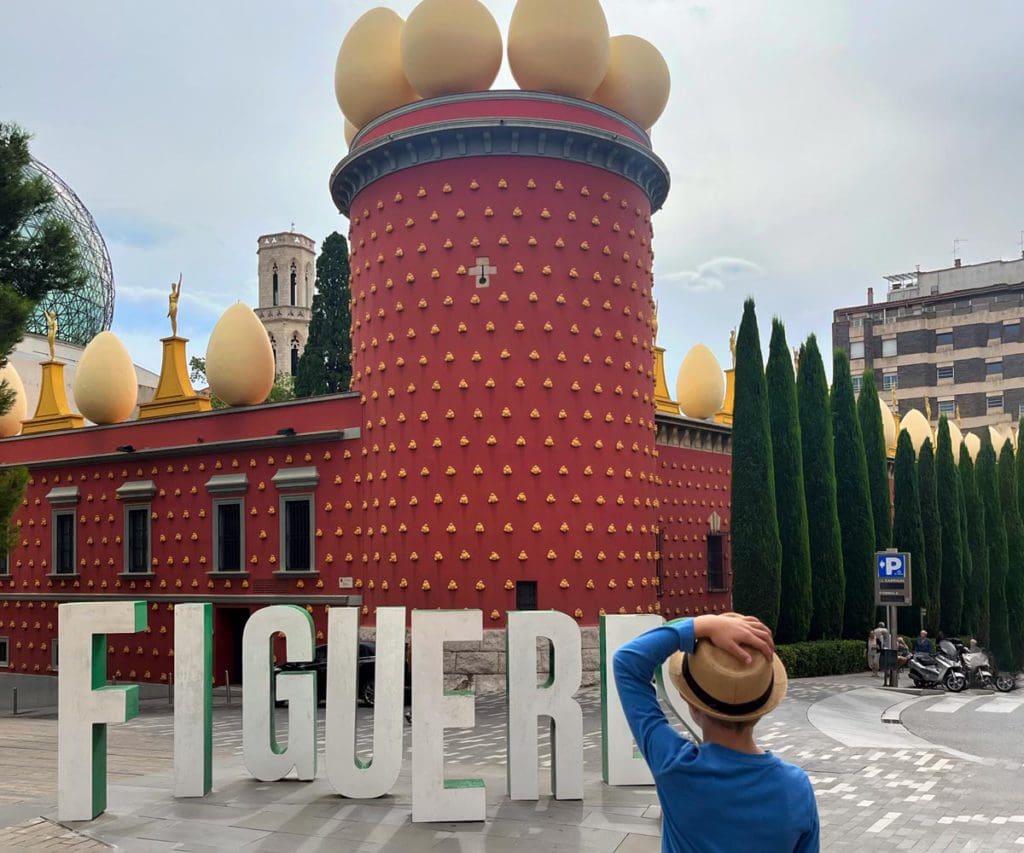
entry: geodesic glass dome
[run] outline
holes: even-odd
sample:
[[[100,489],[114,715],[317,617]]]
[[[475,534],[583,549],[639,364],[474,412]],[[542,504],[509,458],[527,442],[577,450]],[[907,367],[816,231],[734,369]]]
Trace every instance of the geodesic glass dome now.
[[[69,292],[52,292],[40,302],[27,327],[27,332],[42,335],[47,333],[45,310],[55,310],[58,316],[58,340],[84,346],[101,331],[109,330],[113,319],[114,291],[112,267],[104,240],[91,214],[71,188],[55,172],[34,158],[29,167],[30,172],[41,175],[53,186],[55,198],[49,212],[68,224],[77,241],[88,280],[83,287]],[[31,220],[24,226],[29,235],[39,226],[39,220]]]

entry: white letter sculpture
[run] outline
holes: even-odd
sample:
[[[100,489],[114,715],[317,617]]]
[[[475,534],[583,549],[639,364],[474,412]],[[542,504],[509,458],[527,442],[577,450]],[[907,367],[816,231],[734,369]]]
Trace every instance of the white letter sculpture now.
[[[274,605],[256,611],[248,618],[243,633],[243,708],[242,715],[244,763],[251,774],[262,781],[276,781],[285,777],[294,768],[300,780],[313,780],[316,770],[316,671],[280,673],[276,679],[276,698],[287,702],[288,726],[288,745],[283,749],[277,742],[274,718],[274,696],[270,688],[273,675],[272,640],[277,631],[285,634],[286,660],[308,663],[313,660],[315,631],[312,618],[306,610],[296,605]]]
[[[551,789],[556,799],[583,799],[583,710],[573,697],[582,683],[582,657],[579,627],[571,617],[558,611],[509,612],[506,636],[507,664],[507,770],[509,797],[514,800],[538,800],[538,717],[550,717],[551,771]],[[543,686],[537,683],[537,640],[544,636],[552,643],[549,676]]]
[[[404,728],[405,607],[379,607],[376,612],[376,647],[374,668],[373,745],[372,759],[364,763],[355,755],[359,644],[358,640],[359,608],[332,608],[328,616],[326,755],[328,780],[338,793],[349,798],[374,798],[387,794],[398,780],[402,767]]]
[[[600,618],[601,689],[602,701],[602,776],[605,783],[614,786],[653,784],[653,778],[647,765],[637,749],[622,708],[613,673],[613,658],[617,649],[633,638],[663,623],[662,617],[656,614],[635,614],[631,615],[605,615]]]
[[[444,779],[444,728],[472,728],[475,724],[474,691],[444,691],[443,648],[445,641],[480,641],[482,637],[482,612],[478,610],[452,611],[417,611],[412,615],[412,701],[413,723],[412,786],[412,822],[484,821],[486,816],[486,794],[483,779]]]
[[[213,605],[209,603],[179,603],[174,610],[174,769],[175,773],[174,796],[179,797],[203,797],[212,789],[212,705]]]
[[[107,633],[122,634],[143,631],[147,623],[145,600],[64,604],[59,605],[58,636],[58,819],[62,821],[92,820],[105,810],[107,793],[107,723],[124,722],[138,715],[138,685],[107,686]]]

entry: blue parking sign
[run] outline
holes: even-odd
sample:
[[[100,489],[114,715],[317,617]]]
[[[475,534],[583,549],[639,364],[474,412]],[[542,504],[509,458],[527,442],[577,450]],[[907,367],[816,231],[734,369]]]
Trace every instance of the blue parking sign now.
[[[902,553],[881,553],[877,555],[877,570],[878,578],[883,579],[906,578],[906,555]]]

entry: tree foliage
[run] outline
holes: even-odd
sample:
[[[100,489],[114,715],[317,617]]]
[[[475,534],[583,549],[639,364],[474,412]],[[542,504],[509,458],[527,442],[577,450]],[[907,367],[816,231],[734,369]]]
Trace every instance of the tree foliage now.
[[[321,253],[317,260],[316,292],[312,304],[312,318],[307,342],[298,363],[295,378],[295,394],[304,397],[348,391],[351,379],[351,329],[349,277],[350,273],[348,244],[346,238],[334,231],[324,240]]]
[[[941,577],[943,548],[942,531],[939,516],[934,450],[930,439],[926,439],[919,452],[917,467],[922,530],[927,564],[928,580],[927,585],[928,593],[924,605],[927,611],[926,623],[935,633],[942,628],[941,597]]]
[[[915,634],[920,630],[920,610],[928,599],[928,582],[927,559],[924,543],[918,487],[917,464],[911,439],[904,429],[899,434],[894,465],[894,510],[892,543],[899,551],[911,553],[911,565],[912,608],[899,608],[899,629],[901,633]]]
[[[732,531],[733,601],[737,611],[756,616],[774,631],[778,623],[781,586],[781,546],[777,519],[772,447],[766,386],[754,302],[747,299],[736,342],[735,399],[732,441]]]
[[[999,668],[1011,666],[1013,657],[1009,634],[1006,600],[1006,582],[1008,561],[1006,531],[1003,515],[1001,510],[996,456],[989,434],[984,432],[977,465],[977,485],[984,506],[989,573],[988,603],[989,607],[989,645]]]
[[[967,600],[973,580],[973,561],[968,529],[968,515],[963,480],[963,469],[962,462],[966,449],[961,443],[960,456],[961,463],[957,467],[957,488],[959,508],[961,549],[961,565],[960,626],[959,630],[961,634],[971,632],[968,620]],[[969,452],[966,457],[970,463]]]
[[[289,401],[295,399],[295,395],[292,376],[285,374],[278,374],[265,402],[269,403]],[[189,358],[190,377],[193,383],[207,386],[206,369],[206,358],[197,356]],[[228,408],[227,404],[207,389],[206,393],[209,397],[213,409],[217,410]]]
[[[23,467],[16,467],[0,471],[0,562],[17,543],[18,535],[18,530],[12,523],[13,515],[21,505],[28,480],[28,470]]]
[[[838,639],[842,631],[845,591],[842,543],[836,503],[836,483],[832,421],[829,409],[829,390],[816,337],[812,334],[800,348],[797,381],[797,395],[799,412],[810,547],[812,559],[812,617],[809,635],[811,639]]]
[[[804,488],[802,453],[794,371],[783,323],[777,317],[773,322],[766,373],[766,384],[769,408],[777,516],[782,557],[781,572],[781,603],[776,638],[779,643],[799,642],[807,639],[812,611],[811,571],[807,511]]]
[[[864,446],[855,400],[847,353],[837,348],[834,353],[833,382],[830,403],[832,415],[837,492],[837,511],[840,525],[845,585],[843,636],[849,639],[862,639],[874,623],[874,568],[875,539],[872,504]]]
[[[963,445],[960,452],[959,470],[966,514],[967,543],[971,561],[971,570],[965,592],[962,628],[987,646],[989,640],[989,569],[985,511],[979,490],[975,467],[967,447]]]
[[[884,550],[890,546],[892,532],[891,509],[891,498],[886,445],[884,429],[873,369],[866,369],[863,375],[861,390],[857,400],[858,419],[860,423],[871,498],[876,550]]]
[[[1000,453],[998,466],[999,472],[1000,499],[1006,531],[1008,563],[1005,587],[1008,627],[1012,660],[1003,667],[1019,671],[1024,665],[1024,529],[1017,501],[1016,463],[1012,443],[1007,439]]]
[[[953,456],[952,443],[947,418],[943,415],[939,421],[935,462],[938,510],[942,545],[939,600],[943,631],[950,635],[960,634],[963,603],[963,577],[962,573],[963,547],[961,536],[962,525],[960,509],[960,499],[956,465]]]
[[[1024,434],[1021,430],[1024,425],[1024,417],[1019,421],[1018,428],[1018,446],[1015,459],[1015,467],[1017,487],[1018,508],[1022,518],[1024,518],[1024,442],[1020,438],[1024,438]]]
[[[31,161],[28,134],[15,125],[0,123],[0,367],[4,366],[8,357],[23,336],[26,324],[36,304],[50,291],[76,289],[87,282],[74,234],[68,224],[51,213],[55,194],[50,183],[40,175],[31,175],[26,171]],[[13,403],[13,390],[5,383],[0,383],[0,414],[7,412]]]

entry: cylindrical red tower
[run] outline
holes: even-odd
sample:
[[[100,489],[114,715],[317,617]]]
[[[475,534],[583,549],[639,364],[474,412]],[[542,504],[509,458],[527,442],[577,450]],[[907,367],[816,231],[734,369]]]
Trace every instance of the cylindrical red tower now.
[[[350,154],[336,167],[330,189],[340,211],[350,216],[353,388],[362,394],[364,469],[354,492],[357,497],[345,504],[346,559],[371,611],[375,605],[404,603],[414,607],[481,607],[499,627],[507,609],[534,604],[575,614],[584,624],[594,624],[601,612],[633,612],[654,609],[657,496],[654,441],[651,214],[662,205],[668,190],[668,171],[652,152],[647,134],[617,113],[584,101],[532,92],[487,92],[426,100],[387,113],[362,130]],[[352,484],[339,484],[339,496],[353,494]]]

